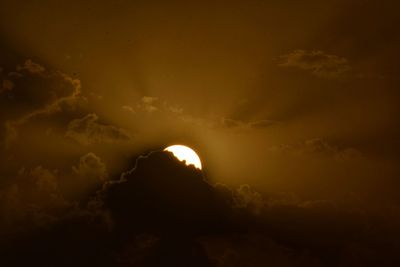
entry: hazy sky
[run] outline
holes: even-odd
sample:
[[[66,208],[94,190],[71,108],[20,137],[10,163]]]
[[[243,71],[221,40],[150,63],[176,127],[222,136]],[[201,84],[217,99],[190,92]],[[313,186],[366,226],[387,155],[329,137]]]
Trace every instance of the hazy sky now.
[[[398,193],[400,169],[399,161],[400,137],[399,49],[400,45],[398,2],[388,0],[284,1],[90,1],[66,0],[54,1],[0,0],[0,80],[1,166],[0,195],[6,196],[14,186],[21,187],[29,177],[56,177],[55,185],[66,197],[84,197],[91,189],[131,168],[138,156],[162,149],[170,144],[185,144],[196,150],[201,158],[206,180],[234,187],[248,184],[257,191],[269,195],[284,195],[305,200],[356,201],[397,206],[400,200]]]
[[[73,114],[61,111],[31,119],[17,127],[25,134],[9,146],[8,155],[15,147],[37,146],[40,154],[35,157],[35,164],[46,164],[47,156],[65,162],[64,158],[103,148],[102,137],[88,145],[65,134],[71,121],[83,118],[89,114],[96,114],[96,122],[124,129],[131,136],[120,147],[128,154],[174,143],[186,143],[196,148],[203,157],[205,167],[216,181],[263,185],[280,184],[285,187],[292,183],[303,184],[305,179],[319,180],[317,184],[355,182],[353,190],[370,183],[383,183],[398,175],[397,166],[399,142],[397,117],[399,113],[398,74],[399,70],[397,49],[399,44],[397,6],[394,1],[309,1],[298,3],[287,1],[252,1],[244,5],[241,1],[189,3],[185,1],[132,3],[123,0],[100,5],[97,1],[1,1],[2,75],[3,81],[2,100],[5,104],[3,121],[16,120],[73,91],[57,92],[51,86],[60,81],[50,81],[29,70],[21,70],[22,79],[8,74],[29,60],[42,66],[47,73],[60,71],[81,82],[82,107]],[[28,88],[24,79],[35,79],[37,89]],[[112,146],[101,153],[113,154],[116,147]],[[29,167],[29,159],[14,168]],[[7,91],[7,80],[16,86]],[[31,157],[17,152],[14,157]],[[377,176],[383,171],[388,173],[384,178]],[[41,140],[30,144],[35,135]],[[68,148],[61,147],[57,142],[63,142]],[[89,119],[81,123],[88,125]]]

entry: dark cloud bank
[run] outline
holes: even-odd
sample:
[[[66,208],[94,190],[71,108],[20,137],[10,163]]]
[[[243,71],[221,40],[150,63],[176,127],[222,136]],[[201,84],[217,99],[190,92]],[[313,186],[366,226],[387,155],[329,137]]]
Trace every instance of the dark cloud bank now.
[[[26,226],[2,232],[1,245],[1,260],[4,266],[22,266],[26,265],[43,266],[398,266],[396,252],[399,248],[399,233],[396,222],[396,215],[389,219],[388,212],[384,213],[386,217],[379,213],[341,206],[327,201],[300,201],[290,197],[265,197],[246,184],[233,189],[220,184],[211,185],[202,172],[177,160],[169,152],[153,152],[137,159],[135,167],[89,191],[86,197],[73,200],[64,199],[55,179],[56,174],[39,167],[31,172],[21,171],[21,175],[30,176],[37,189],[26,189],[24,195],[38,193],[41,197],[48,196],[41,204],[36,200],[31,204],[37,206],[25,220]],[[19,192],[2,192],[2,215],[11,217],[13,195]],[[81,159],[81,169],[90,165],[103,167],[94,155],[90,154]],[[40,220],[40,224],[29,222],[33,218]]]

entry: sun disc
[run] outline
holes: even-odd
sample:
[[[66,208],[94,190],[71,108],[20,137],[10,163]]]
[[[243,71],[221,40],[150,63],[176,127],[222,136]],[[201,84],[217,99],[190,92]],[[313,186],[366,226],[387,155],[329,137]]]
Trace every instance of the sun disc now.
[[[185,161],[187,166],[188,165],[194,165],[197,169],[202,169],[202,167],[200,159],[196,152],[190,148],[186,146],[180,145],[173,145],[164,149],[164,151],[167,151],[172,152],[175,157],[181,161]]]

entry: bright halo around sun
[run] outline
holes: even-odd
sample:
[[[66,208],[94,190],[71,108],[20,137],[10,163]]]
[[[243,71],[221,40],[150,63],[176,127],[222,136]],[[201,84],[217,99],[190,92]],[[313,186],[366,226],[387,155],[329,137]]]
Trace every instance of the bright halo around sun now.
[[[199,157],[194,150],[186,146],[180,145],[173,145],[164,149],[164,151],[168,151],[173,153],[173,155],[181,161],[185,161],[187,166],[188,165],[193,165],[197,168],[201,170],[202,168],[201,162]]]

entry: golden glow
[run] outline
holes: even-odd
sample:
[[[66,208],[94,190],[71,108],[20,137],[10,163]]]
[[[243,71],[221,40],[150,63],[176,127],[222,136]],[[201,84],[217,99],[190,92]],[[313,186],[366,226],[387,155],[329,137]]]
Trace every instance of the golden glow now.
[[[168,147],[164,149],[164,151],[168,151],[173,153],[173,155],[181,161],[185,161],[187,166],[188,165],[194,165],[197,169],[202,169],[202,167],[200,159],[194,150],[186,146],[180,145],[174,145]]]

